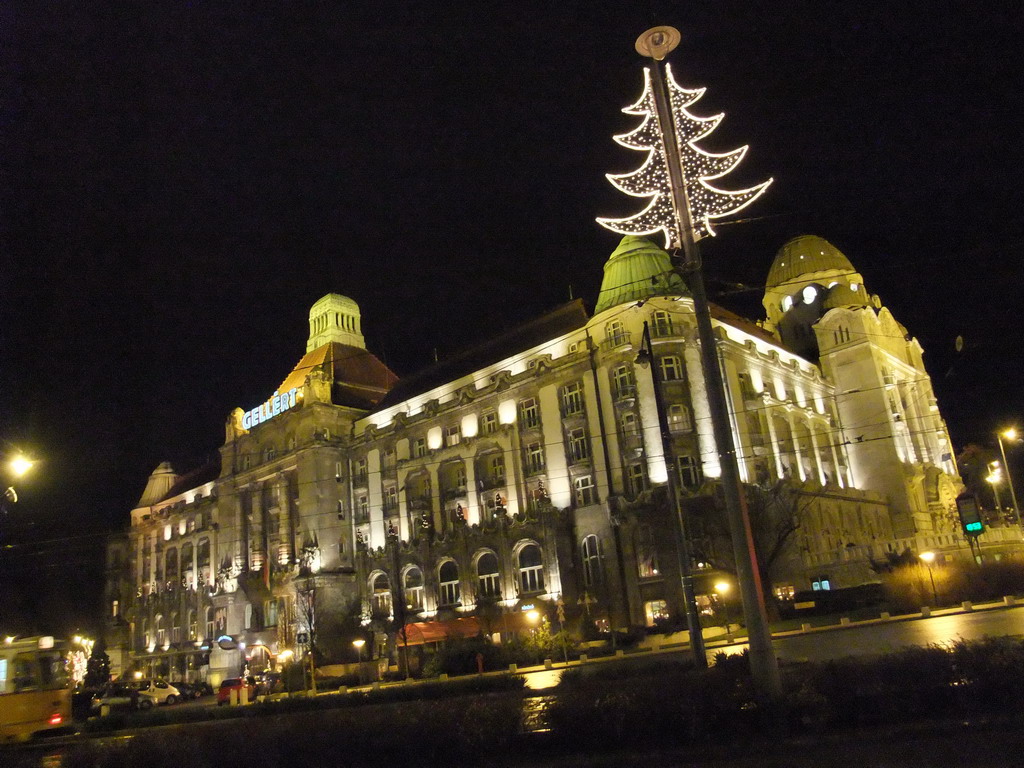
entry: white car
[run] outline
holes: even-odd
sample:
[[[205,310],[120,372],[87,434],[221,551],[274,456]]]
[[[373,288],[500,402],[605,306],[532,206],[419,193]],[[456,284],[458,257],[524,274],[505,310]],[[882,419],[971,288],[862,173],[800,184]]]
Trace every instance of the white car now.
[[[138,709],[148,709],[157,704],[172,704],[180,699],[181,695],[178,689],[161,678],[137,680],[132,685],[138,690]]]

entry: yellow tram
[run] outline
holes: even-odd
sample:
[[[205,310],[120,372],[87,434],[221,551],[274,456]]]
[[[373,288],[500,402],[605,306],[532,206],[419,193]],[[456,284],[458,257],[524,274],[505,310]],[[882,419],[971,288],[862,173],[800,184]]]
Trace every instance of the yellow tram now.
[[[41,732],[69,726],[71,721],[71,693],[66,674],[63,643],[56,642],[52,636],[26,638],[8,638],[0,642],[0,744],[26,740]]]

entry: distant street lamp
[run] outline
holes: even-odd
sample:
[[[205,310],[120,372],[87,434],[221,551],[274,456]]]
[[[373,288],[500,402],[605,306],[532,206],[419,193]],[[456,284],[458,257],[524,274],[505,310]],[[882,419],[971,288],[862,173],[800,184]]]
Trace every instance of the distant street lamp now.
[[[999,461],[990,461],[987,466],[989,473],[985,479],[989,482],[993,489],[995,505],[997,513],[1001,516],[1002,512],[1002,506],[998,488],[998,484],[1002,481],[1002,468]]]
[[[1014,442],[1018,441],[1019,437],[1016,429],[1012,427],[996,433],[999,446],[1002,458],[1002,464],[1006,471],[1006,475],[1014,511],[1019,528],[1022,524],[1019,505],[1016,496],[1009,465],[1007,461],[1003,439]]]
[[[26,457],[24,454],[19,453],[7,462],[6,465],[8,472],[12,477],[19,478],[23,477],[33,466],[35,462]],[[19,497],[13,485],[7,487],[0,495],[0,511],[3,511],[3,502],[17,503]]]
[[[937,592],[932,567],[936,556],[934,552],[930,551],[927,551],[920,553],[919,558],[927,567],[930,579],[933,595],[933,601],[936,607],[938,606]]]
[[[365,639],[359,638],[353,640],[352,644],[357,650],[357,659],[360,664],[362,663],[362,650],[366,642]]]

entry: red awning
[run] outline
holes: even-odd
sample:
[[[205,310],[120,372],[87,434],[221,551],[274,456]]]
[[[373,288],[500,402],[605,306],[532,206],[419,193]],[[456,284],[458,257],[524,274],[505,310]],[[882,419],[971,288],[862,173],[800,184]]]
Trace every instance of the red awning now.
[[[410,646],[431,643],[441,642],[449,638],[464,638],[475,637],[482,631],[480,623],[476,617],[464,617],[446,621],[424,622],[409,623],[405,625],[405,643]],[[399,644],[403,643],[401,635],[398,640]]]

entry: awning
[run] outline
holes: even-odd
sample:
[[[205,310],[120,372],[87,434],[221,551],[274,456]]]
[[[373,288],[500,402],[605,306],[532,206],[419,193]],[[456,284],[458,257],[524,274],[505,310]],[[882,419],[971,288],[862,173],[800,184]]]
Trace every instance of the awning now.
[[[509,611],[500,616],[487,616],[483,617],[469,616],[443,621],[420,622],[405,624],[406,644],[409,646],[441,642],[447,639],[461,639],[475,637],[481,633],[486,634],[501,632],[514,632],[535,627],[521,611]],[[402,644],[402,638],[399,634],[398,645]]]

